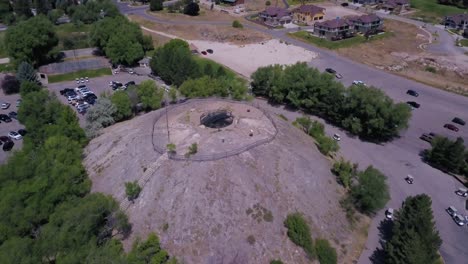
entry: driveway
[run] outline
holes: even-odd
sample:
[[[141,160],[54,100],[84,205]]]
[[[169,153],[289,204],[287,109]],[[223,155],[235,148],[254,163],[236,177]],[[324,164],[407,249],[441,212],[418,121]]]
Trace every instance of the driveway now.
[[[382,90],[397,102],[412,100],[421,103],[421,108],[414,111],[408,130],[401,133],[401,137],[387,144],[379,145],[361,141],[356,138],[347,136],[346,133],[333,126],[326,125],[326,131],[330,135],[338,131],[342,136],[340,154],[352,161],[359,163],[362,169],[371,164],[387,175],[392,197],[388,207],[399,208],[402,202],[407,196],[422,193],[427,193],[432,197],[435,220],[441,236],[444,242],[441,248],[441,253],[447,263],[465,263],[468,256],[468,248],[462,243],[455,243],[468,240],[468,227],[458,227],[444,211],[446,207],[452,205],[465,213],[463,200],[455,195],[454,191],[461,185],[451,177],[436,170],[422,162],[418,154],[422,150],[430,146],[418,138],[423,133],[431,131],[452,137],[460,136],[468,143],[468,127],[462,127],[458,133],[444,129],[443,125],[449,122],[456,115],[468,121],[468,98],[441,90],[400,77],[342,57],[331,51],[319,48],[288,37],[285,31],[271,30],[255,25],[246,24],[245,27],[262,32],[297,46],[319,53],[319,58],[312,61],[308,64],[323,71],[327,67],[333,68],[343,75],[342,83],[349,86],[353,80],[361,80]],[[378,244],[379,237],[377,227],[383,216],[383,210],[374,219],[369,231],[368,241],[358,263],[372,263],[369,259]],[[147,14],[142,10],[132,12],[155,22],[167,24],[172,23]],[[300,115],[278,108],[269,107],[273,111],[279,111],[291,120]],[[415,185],[407,185],[403,178],[408,174],[412,174],[415,178]],[[225,25],[230,23],[219,21],[193,21],[192,23],[204,23]],[[418,90],[420,96],[416,98],[406,95],[408,89]],[[123,13],[129,12],[127,7],[118,6]],[[186,24],[186,21],[176,21],[175,24]]]

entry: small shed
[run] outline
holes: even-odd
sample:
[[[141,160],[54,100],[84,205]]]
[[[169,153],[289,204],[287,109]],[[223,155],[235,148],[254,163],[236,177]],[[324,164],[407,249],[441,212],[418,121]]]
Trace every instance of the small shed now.
[[[145,57],[138,62],[140,67],[145,67],[145,68],[149,66],[150,59],[149,57]]]

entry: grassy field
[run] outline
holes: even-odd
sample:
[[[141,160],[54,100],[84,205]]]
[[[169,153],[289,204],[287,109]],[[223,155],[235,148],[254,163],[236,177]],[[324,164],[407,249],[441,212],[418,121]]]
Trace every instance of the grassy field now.
[[[463,39],[459,41],[460,44],[465,47],[468,47],[468,39]]]
[[[48,78],[49,83],[53,83],[67,81],[71,81],[81,77],[88,77],[90,78],[103,76],[107,75],[111,75],[112,73],[110,68],[100,68],[102,69],[90,70],[83,70],[75,72],[67,73],[68,74],[49,75]]]
[[[324,0],[287,0],[288,4],[291,6],[297,5],[301,5],[303,2],[305,5],[309,4],[320,3],[326,1]],[[273,7],[275,3],[275,1],[270,0],[270,1],[272,4]]]
[[[304,31],[299,31],[294,33],[289,33],[289,35],[297,39],[304,41],[313,45],[333,50],[342,48],[346,48],[350,47],[371,41],[384,38],[392,34],[387,32],[386,33],[371,37],[368,41],[364,36],[357,36],[350,38],[342,40],[336,41],[332,41],[314,36],[308,32]]]
[[[68,24],[63,24],[56,26],[56,30],[58,35],[63,34],[77,32],[85,32],[87,33],[91,31],[92,25],[90,25],[84,24],[80,26],[76,26],[75,24],[71,23],[66,23]]]
[[[411,7],[420,10],[411,16],[417,18],[415,17],[421,18],[425,21],[433,23],[440,23],[442,18],[447,15],[456,14],[462,14],[468,10],[464,9],[461,9],[455,6],[441,5],[437,3],[437,0],[410,0]]]
[[[56,31],[59,39],[59,49],[63,50],[87,48],[92,47],[89,35],[90,30],[91,32],[92,25],[85,25],[77,26],[71,23],[63,24],[56,27]]]
[[[3,32],[0,32],[0,58],[3,58],[8,57],[8,56],[5,49],[4,42],[5,35],[5,31],[1,31]]]

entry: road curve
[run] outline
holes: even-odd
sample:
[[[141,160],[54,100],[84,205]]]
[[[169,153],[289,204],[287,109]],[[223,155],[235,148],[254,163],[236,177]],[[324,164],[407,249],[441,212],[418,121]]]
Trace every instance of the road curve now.
[[[319,57],[308,64],[323,71],[327,67],[333,68],[344,76],[342,82],[346,85],[350,85],[353,80],[360,80],[380,88],[396,101],[416,101],[421,104],[421,108],[414,110],[409,129],[402,132],[400,138],[385,144],[379,145],[361,141],[330,125],[326,125],[327,134],[340,133],[342,136],[340,154],[353,162],[359,163],[362,169],[371,164],[387,175],[392,198],[387,206],[399,209],[402,202],[407,196],[426,193],[432,197],[434,216],[441,236],[444,242],[441,248],[441,253],[447,264],[465,263],[468,258],[468,247],[464,246],[464,242],[468,240],[468,227],[458,227],[444,211],[446,207],[453,205],[460,211],[466,213],[463,199],[456,196],[453,192],[462,185],[451,177],[433,168],[422,162],[418,153],[430,146],[417,138],[423,133],[431,131],[454,138],[459,135],[468,143],[468,127],[461,127],[459,132],[454,132],[444,129],[443,125],[456,116],[468,121],[468,98],[412,81],[342,57],[331,51],[318,48],[288,37],[287,32],[267,29],[260,26],[247,24],[245,27],[265,33],[275,38],[281,39],[290,43],[318,53]],[[378,245],[379,237],[377,226],[384,216],[381,211],[373,220],[365,248],[358,263],[371,263],[370,257]],[[122,4],[118,4],[120,11],[125,14],[132,13],[157,23],[183,25],[188,21],[168,21],[146,14],[145,8],[132,8]],[[230,25],[229,21],[189,21],[193,24]],[[283,113],[290,119],[295,118],[299,114],[278,108],[271,108],[271,111]],[[412,174],[415,178],[415,184],[409,185],[402,179],[408,174]],[[406,95],[408,89],[418,90],[420,96],[416,98]]]

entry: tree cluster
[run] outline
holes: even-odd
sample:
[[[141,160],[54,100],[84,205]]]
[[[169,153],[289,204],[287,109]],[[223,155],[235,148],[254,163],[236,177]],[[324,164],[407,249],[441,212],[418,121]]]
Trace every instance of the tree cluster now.
[[[405,104],[401,103],[395,104],[392,99],[376,88],[359,85],[354,85],[346,89],[342,84],[336,81],[332,75],[325,73],[320,73],[317,69],[309,68],[306,63],[299,63],[289,66],[274,65],[260,68],[252,74],[252,90],[255,95],[268,97],[272,102],[284,103],[294,107],[303,109],[311,113],[318,115],[331,122],[342,127],[352,133],[367,139],[378,141],[389,140],[398,135],[401,130],[407,128],[411,112],[410,108]]]
[[[386,182],[386,176],[376,169],[370,166],[363,171],[358,172],[356,176],[356,183],[351,186],[350,197],[351,197],[356,208],[361,212],[367,214],[374,214],[379,210],[383,208],[390,198],[389,190],[388,186]]]
[[[104,52],[105,55],[115,64],[119,64],[132,65],[142,58],[143,58],[145,51],[153,49],[152,40],[150,36],[143,36],[142,32],[139,26],[135,23],[130,22],[126,17],[120,16],[113,17],[107,17],[94,24],[91,33],[91,40],[94,45]]]
[[[37,16],[30,19],[18,23],[17,25],[9,27],[6,32],[5,39],[5,47],[9,56],[13,59],[15,63],[26,62],[30,63],[35,66],[38,66],[49,61],[54,55],[53,50],[58,44],[58,38],[53,25],[45,16]]]
[[[316,140],[318,149],[323,155],[327,155],[338,151],[339,147],[338,143],[334,139],[330,137],[325,135],[324,125],[317,121],[313,121],[308,117],[304,116],[296,119],[294,123],[295,124],[299,125],[302,130],[306,133],[311,136]]]
[[[390,239],[388,239],[384,247],[385,257],[385,263],[392,264],[404,264],[437,263],[440,257],[438,251],[442,243],[442,241],[436,228],[431,207],[431,198],[425,194],[408,197],[403,203],[401,209],[394,213],[393,226],[391,230]]]
[[[431,165],[441,170],[457,174],[462,174],[468,177],[468,150],[465,148],[463,139],[460,137],[453,141],[445,137],[435,137],[431,142],[431,149],[424,152],[424,157],[427,162]]]
[[[438,3],[444,5],[449,5],[458,7],[464,9],[468,8],[468,0],[437,0]]]
[[[123,250],[122,243],[114,238],[127,236],[131,230],[131,226],[126,215],[121,211],[113,198],[99,193],[89,194],[91,183],[82,164],[83,148],[87,142],[84,132],[79,126],[78,119],[71,108],[60,103],[57,98],[33,82],[23,81],[20,88],[23,101],[18,113],[18,118],[28,131],[28,135],[24,136],[23,149],[13,153],[8,162],[0,167],[1,194],[0,199],[0,258],[3,263],[149,263],[169,263],[167,252],[163,252],[155,235],[151,235],[146,242],[136,243],[133,250],[127,255]]]
[[[114,17],[121,16],[117,8],[114,3],[110,0],[96,0],[94,1],[87,1],[83,4],[77,5],[72,5],[66,9],[67,13],[71,16],[72,22],[77,25],[82,23],[87,24],[91,24],[103,18],[108,17]]]

